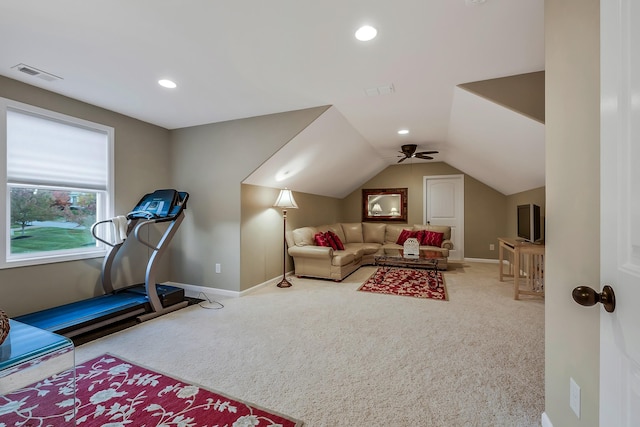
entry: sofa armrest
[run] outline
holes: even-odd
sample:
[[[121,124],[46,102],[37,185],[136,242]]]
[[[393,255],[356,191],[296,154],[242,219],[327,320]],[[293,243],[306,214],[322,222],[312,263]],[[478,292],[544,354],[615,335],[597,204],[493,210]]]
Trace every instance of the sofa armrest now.
[[[453,249],[454,246],[452,241],[450,240],[443,240],[442,245],[441,243],[441,248],[449,249],[449,250]]]
[[[320,258],[318,259],[326,258],[330,259],[333,255],[333,248],[329,247],[319,246],[314,246],[309,245],[305,246],[295,246],[288,248],[288,254],[293,257]]]

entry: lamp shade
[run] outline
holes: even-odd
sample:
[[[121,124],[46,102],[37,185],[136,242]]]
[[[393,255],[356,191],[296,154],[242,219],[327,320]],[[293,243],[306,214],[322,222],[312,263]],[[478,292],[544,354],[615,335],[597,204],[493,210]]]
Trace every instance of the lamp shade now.
[[[286,209],[299,208],[292,194],[291,190],[285,188],[281,190],[277,199],[273,206],[279,208]]]
[[[371,210],[374,212],[382,212],[381,204],[375,203]]]

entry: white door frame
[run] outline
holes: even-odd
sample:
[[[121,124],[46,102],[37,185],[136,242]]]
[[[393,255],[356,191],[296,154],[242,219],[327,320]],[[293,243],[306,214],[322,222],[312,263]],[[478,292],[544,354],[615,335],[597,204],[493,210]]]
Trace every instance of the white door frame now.
[[[452,174],[450,175],[443,175],[423,176],[423,224],[427,224],[428,219],[427,214],[427,202],[430,198],[428,191],[428,181],[441,180],[445,179],[450,180],[458,180],[460,190],[456,195],[455,206],[457,223],[455,227],[458,238],[454,245],[455,250],[459,253],[460,260],[464,260],[464,174]]]

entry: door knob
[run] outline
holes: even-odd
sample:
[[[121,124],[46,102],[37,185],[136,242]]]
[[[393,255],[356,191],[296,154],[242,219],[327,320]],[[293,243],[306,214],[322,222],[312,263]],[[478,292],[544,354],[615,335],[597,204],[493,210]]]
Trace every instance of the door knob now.
[[[601,293],[599,293],[593,289],[587,286],[580,286],[573,289],[572,294],[574,300],[579,304],[585,306],[592,306],[599,302],[602,303],[606,311],[610,313],[615,310],[615,294],[612,287],[609,285],[605,285]]]

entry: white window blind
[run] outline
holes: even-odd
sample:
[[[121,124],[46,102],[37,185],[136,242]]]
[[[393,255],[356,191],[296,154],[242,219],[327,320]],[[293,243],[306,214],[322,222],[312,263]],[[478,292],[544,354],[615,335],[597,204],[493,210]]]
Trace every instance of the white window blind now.
[[[86,189],[107,190],[108,184],[109,138],[107,132],[91,129],[26,112],[7,108],[7,179],[10,184],[33,184]]]

